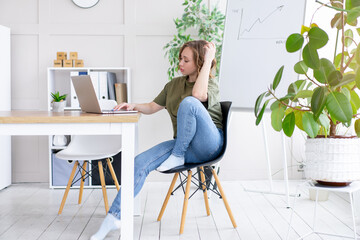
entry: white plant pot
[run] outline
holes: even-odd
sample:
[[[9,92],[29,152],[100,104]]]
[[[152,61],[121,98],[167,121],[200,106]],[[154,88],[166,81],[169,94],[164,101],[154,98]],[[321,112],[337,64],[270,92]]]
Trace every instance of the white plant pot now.
[[[317,138],[313,139],[307,138],[305,146],[305,153],[306,157],[305,166],[305,176],[307,179],[318,180],[325,182],[349,183],[353,181],[360,180],[360,142],[359,138]]]
[[[57,112],[63,112],[66,105],[66,101],[62,101],[60,102],[52,102],[52,111]]]

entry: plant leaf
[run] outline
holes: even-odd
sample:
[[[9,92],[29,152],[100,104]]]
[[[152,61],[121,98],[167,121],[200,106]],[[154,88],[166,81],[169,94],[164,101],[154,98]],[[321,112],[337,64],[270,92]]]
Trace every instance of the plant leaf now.
[[[330,121],[328,117],[326,117],[328,116],[324,114],[320,114],[319,119],[319,121],[320,125],[324,127],[327,133],[328,132],[329,132],[330,125]]]
[[[313,114],[307,112],[303,114],[302,119],[303,127],[305,132],[312,138],[316,137],[318,133],[320,128],[318,123],[314,120],[313,115]]]
[[[344,44],[347,48],[348,47],[354,42],[352,41],[354,36],[353,37],[353,33],[351,29],[347,29],[344,33],[345,37]]]
[[[351,101],[354,105],[357,111],[360,107],[360,98],[356,92],[355,91],[351,91],[350,93],[351,97]]]
[[[350,83],[355,81],[355,74],[353,73],[347,72],[349,73],[345,73],[343,76],[343,78],[339,84],[334,87],[337,88],[341,86],[346,85]]]
[[[300,50],[303,45],[304,41],[304,37],[301,34],[295,33],[289,36],[286,41],[286,50],[291,53]]]
[[[280,81],[282,77],[284,66],[284,65],[281,67],[280,68],[276,74],[274,80],[273,79],[273,84],[272,89],[275,90],[280,82]]]
[[[325,83],[328,81],[327,79],[329,75],[331,72],[336,70],[335,67],[332,62],[325,58],[321,58],[320,61],[320,65],[319,69],[314,69],[314,76],[318,82],[319,81],[321,83]]]
[[[339,121],[343,123],[348,122],[351,120],[352,116],[352,110],[350,102],[346,97],[345,95],[339,92],[330,92],[327,96],[326,103],[326,107],[332,117]]]
[[[360,119],[357,119],[354,124],[355,131],[358,137],[360,137]]]
[[[316,50],[317,49],[312,48],[308,43],[304,48],[302,54],[303,60],[306,65],[310,68],[314,69],[318,69],[320,66],[320,62],[318,54]]]
[[[347,17],[347,22],[354,22],[360,15],[360,7],[357,7],[353,8],[348,12]]]
[[[300,61],[294,65],[294,71],[299,74],[306,74],[308,70],[308,68],[304,62],[302,61]]]
[[[336,70],[332,72],[331,72],[328,77],[328,83],[330,86],[334,86],[338,85],[341,81],[343,77],[340,71]]]
[[[267,105],[269,104],[267,103],[271,100],[269,99],[265,101],[263,106],[256,120],[256,126],[260,124],[258,123],[260,123],[262,118]]]
[[[282,120],[285,114],[285,112],[284,108],[280,107],[281,108],[275,108],[271,113],[271,124],[274,130],[279,131],[281,131],[282,127]]]
[[[328,91],[326,87],[317,87],[314,91],[311,101],[311,107],[312,111],[314,114],[314,119],[317,120],[324,108],[326,103],[326,98]]]
[[[283,122],[282,123],[282,127],[284,132],[286,136],[291,137],[294,131],[295,127],[295,116],[294,112],[289,113],[291,114],[286,115]]]
[[[267,92],[263,92],[265,93],[260,94],[256,100],[254,111],[256,117],[258,117],[259,108],[262,101],[264,97]]]
[[[304,131],[302,121],[302,117],[304,113],[305,112],[296,110],[294,111],[295,115],[295,123],[296,125],[299,129]]]
[[[311,90],[302,90],[298,92],[294,98],[294,100],[296,99],[303,98],[307,98],[312,96],[313,95],[313,91]]]
[[[318,27],[315,27],[311,28],[308,34],[309,38],[309,42],[308,45],[309,45],[314,49],[319,49],[326,45],[329,39],[327,34],[325,31]]]

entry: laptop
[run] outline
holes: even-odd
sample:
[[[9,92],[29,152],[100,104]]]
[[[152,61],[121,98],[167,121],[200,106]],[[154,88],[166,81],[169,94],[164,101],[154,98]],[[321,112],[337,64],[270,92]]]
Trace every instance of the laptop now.
[[[71,76],[71,77],[78,100],[82,111],[89,113],[112,114],[123,114],[136,113],[139,111],[133,110],[128,110],[122,109],[114,111],[115,110],[107,109],[101,109],[100,104],[100,103],[96,94],[95,91],[91,78],[89,75],[82,75],[80,76]]]

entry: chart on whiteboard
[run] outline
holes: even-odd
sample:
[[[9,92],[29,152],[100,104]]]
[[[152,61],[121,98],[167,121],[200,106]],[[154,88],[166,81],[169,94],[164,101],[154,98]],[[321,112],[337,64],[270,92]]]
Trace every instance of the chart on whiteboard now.
[[[300,58],[300,54],[290,54],[286,52],[285,45],[286,39],[291,33],[299,32],[304,21],[305,5],[305,0],[228,0],[227,5],[222,57],[220,67],[220,85],[221,95],[223,100],[232,100],[235,107],[253,108],[257,95],[266,90],[266,87],[270,84],[278,69],[285,64],[284,79],[290,82],[299,76],[293,73],[292,67]],[[283,86],[279,86],[280,91],[285,91],[286,82]]]

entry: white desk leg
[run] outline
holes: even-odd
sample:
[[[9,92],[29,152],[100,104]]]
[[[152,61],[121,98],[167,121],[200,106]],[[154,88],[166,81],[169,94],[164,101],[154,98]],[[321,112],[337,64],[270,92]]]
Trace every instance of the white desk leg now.
[[[123,149],[122,153],[121,176],[121,228],[120,232],[122,240],[133,240],[134,228],[133,216],[134,212],[134,165],[136,132],[135,131],[135,123],[122,123],[122,143]]]

